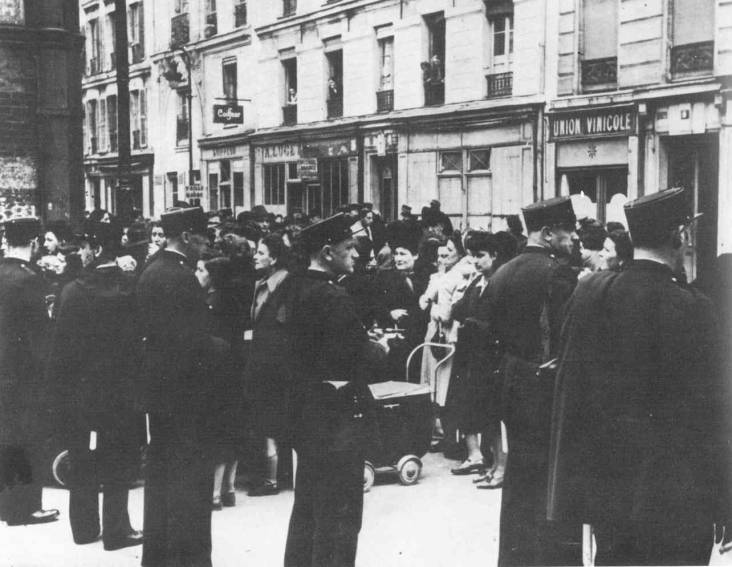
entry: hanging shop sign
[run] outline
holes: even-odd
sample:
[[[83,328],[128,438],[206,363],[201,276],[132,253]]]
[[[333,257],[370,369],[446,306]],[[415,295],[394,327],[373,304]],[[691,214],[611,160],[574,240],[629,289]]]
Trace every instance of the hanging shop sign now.
[[[186,199],[189,202],[194,199],[201,199],[203,196],[203,187],[199,184],[195,184],[191,185],[187,185],[185,189]]]
[[[584,138],[626,136],[635,134],[636,126],[636,117],[634,109],[629,107],[622,108],[601,109],[549,115],[549,141],[571,140]]]
[[[221,105],[213,105],[213,122],[227,125],[232,124],[243,124],[243,108],[241,105],[231,104],[225,104]]]
[[[317,158],[305,158],[299,160],[297,163],[297,168],[298,176],[302,182],[315,182],[319,181],[318,162]]]

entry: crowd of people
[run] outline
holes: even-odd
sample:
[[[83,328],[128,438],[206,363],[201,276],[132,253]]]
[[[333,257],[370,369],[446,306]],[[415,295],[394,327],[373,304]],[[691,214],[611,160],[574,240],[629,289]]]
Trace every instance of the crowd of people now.
[[[627,204],[628,226],[576,218],[568,196],[538,202],[507,218],[507,231],[456,230],[436,200],[416,215],[403,204],[400,219],[386,224],[370,203],[349,204],[329,218],[297,212],[286,219],[258,206],[235,217],[227,209],[210,215],[181,203],[154,222],[140,220],[125,227],[107,211],[92,211],[80,226],[20,218],[5,222],[0,277],[0,518],[13,525],[56,521],[59,511],[42,509],[39,468],[46,466],[39,443],[52,429],[61,435],[70,455],[69,517],[74,542],[84,544],[102,539],[106,550],[143,544],[143,566],[211,565],[211,512],[235,504],[239,463],[248,449],[249,496],[277,495],[283,484],[296,486],[284,565],[353,566],[362,519],[364,451],[369,434],[370,383],[394,380],[430,384],[434,402],[432,450],[456,461],[452,474],[470,476],[479,489],[502,489],[499,565],[581,564],[582,523],[594,525],[599,564],[695,563],[709,553],[711,525],[726,523],[729,442],[727,392],[719,339],[730,340],[716,318],[730,311],[723,298],[726,265],[715,277],[688,285],[682,268],[691,222],[682,190],[669,190]],[[138,476],[144,453],[144,533],[131,527],[127,506],[128,489]],[[292,447],[298,455],[297,480],[290,478]],[[100,485],[103,497],[101,524],[98,497]]]

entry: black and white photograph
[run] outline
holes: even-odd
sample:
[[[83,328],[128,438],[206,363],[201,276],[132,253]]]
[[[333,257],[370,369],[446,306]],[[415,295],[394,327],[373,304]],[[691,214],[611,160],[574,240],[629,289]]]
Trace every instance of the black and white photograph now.
[[[732,0],[0,0],[0,567],[474,567],[732,565]]]

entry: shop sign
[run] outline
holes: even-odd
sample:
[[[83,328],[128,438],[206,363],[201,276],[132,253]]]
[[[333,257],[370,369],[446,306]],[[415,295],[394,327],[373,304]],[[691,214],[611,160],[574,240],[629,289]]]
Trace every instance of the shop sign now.
[[[203,196],[203,187],[199,184],[195,184],[193,185],[187,185],[185,191],[186,197],[186,201],[190,201],[194,199],[201,199]]]
[[[601,109],[589,111],[581,111],[573,113],[550,115],[549,120],[549,141],[566,140],[595,137],[627,136],[635,134],[636,120],[634,109],[627,108]]]
[[[298,160],[297,164],[298,176],[302,182],[308,182],[319,181],[318,162],[317,158],[306,158]]]
[[[277,161],[286,160],[290,158],[297,158],[299,155],[299,148],[298,144],[290,143],[282,143],[278,144],[272,144],[263,146],[256,149],[257,155],[260,160]]]
[[[303,149],[303,155],[314,158],[326,158],[355,155],[357,150],[357,146],[355,138],[350,139],[332,140],[315,143],[304,144]]]
[[[376,133],[370,134],[364,136],[364,145],[367,149],[376,151],[377,155],[382,156],[388,153],[396,153],[398,149],[398,134],[392,131],[381,131]]]
[[[232,124],[243,124],[243,108],[241,105],[231,104],[226,104],[222,105],[213,105],[213,122],[227,125]]]

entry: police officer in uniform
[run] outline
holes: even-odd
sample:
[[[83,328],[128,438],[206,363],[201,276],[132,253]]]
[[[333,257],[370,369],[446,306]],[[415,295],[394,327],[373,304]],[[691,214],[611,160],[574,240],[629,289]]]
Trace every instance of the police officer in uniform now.
[[[679,187],[642,197],[624,206],[634,247],[634,261],[621,272],[598,272],[580,282],[570,302],[562,338],[552,425],[548,511],[549,517],[593,524],[597,546],[596,565],[705,565],[709,562],[714,522],[729,529],[730,491],[730,380],[718,367],[718,327],[711,301],[679,278],[689,240],[690,194]]]
[[[527,244],[521,254],[500,267],[490,280],[487,291],[493,320],[505,353],[502,363],[502,419],[506,426],[508,453],[501,507],[500,528],[499,565],[544,565],[571,564],[579,560],[580,531],[577,527],[574,547],[566,545],[574,535],[546,521],[546,487],[550,418],[553,383],[538,377],[539,366],[552,358],[558,338],[564,304],[576,285],[576,276],[566,263],[573,250],[576,233],[576,219],[569,197],[558,197],[533,204],[522,210],[529,234]]]
[[[128,493],[139,469],[140,448],[144,440],[141,417],[133,408],[134,388],[138,370],[139,343],[136,339],[134,291],[136,278],[133,272],[124,272],[116,263],[123,227],[116,221],[108,223],[92,222],[86,235],[94,257],[92,264],[75,280],[65,286],[60,296],[50,360],[53,379],[66,420],[64,430],[71,466],[69,478],[69,517],[75,544],[96,542],[100,534],[99,487],[103,484],[102,539],[106,551],[142,544],[142,533],[131,528],[128,510]]]
[[[195,263],[206,242],[206,219],[200,207],[176,209],[163,214],[161,220],[168,244],[142,274],[137,286],[137,305],[140,333],[143,338],[142,373],[143,405],[149,417],[150,444],[147,455],[144,512],[144,535],[142,565],[149,567],[207,567],[211,565],[211,497],[213,482],[213,464],[206,448],[212,446],[207,424],[211,410],[205,403],[213,397],[206,387],[210,381],[205,374],[205,367],[216,348],[215,340],[207,332],[207,312],[203,292],[194,274]]]
[[[346,215],[340,214],[305,228],[300,236],[310,258],[309,270],[298,282],[291,323],[293,391],[290,397],[293,401],[291,429],[298,462],[294,503],[289,528],[284,563],[286,567],[346,567],[354,565],[362,517],[365,426],[370,396],[363,372],[368,363],[364,358],[368,343],[367,334],[359,319],[353,299],[335,281],[339,276],[352,273],[357,255],[350,229],[352,222]]]
[[[45,301],[45,286],[42,279],[29,267],[30,260],[37,247],[41,226],[39,220],[34,218],[8,220],[4,226],[7,247],[4,258],[0,259],[0,472],[0,518],[10,525],[18,525],[50,522],[58,518],[58,510],[42,510],[42,470],[44,466],[42,441],[46,436],[43,428],[49,424],[49,417],[45,412],[44,359],[49,321]]]

